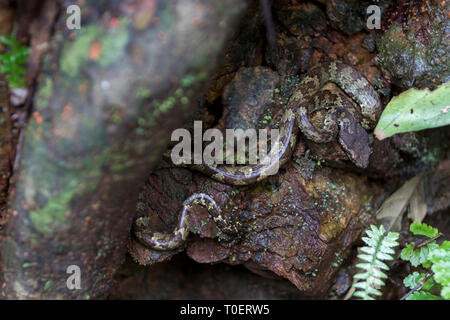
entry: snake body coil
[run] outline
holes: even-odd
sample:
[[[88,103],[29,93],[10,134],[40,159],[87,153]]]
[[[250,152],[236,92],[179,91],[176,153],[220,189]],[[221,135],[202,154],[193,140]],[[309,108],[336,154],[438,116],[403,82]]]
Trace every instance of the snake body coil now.
[[[271,159],[263,164],[232,167],[224,165],[218,166],[207,164],[187,166],[203,173],[220,182],[232,185],[248,185],[263,180],[275,165],[283,166],[290,157],[296,142],[298,128],[310,140],[319,143],[331,141],[336,134],[337,126],[335,112],[349,110],[349,99],[338,93],[332,93],[322,88],[328,83],[334,83],[344,92],[359,106],[361,118],[361,125],[366,129],[373,129],[381,110],[381,104],[378,95],[368,81],[355,69],[339,61],[334,61],[316,65],[307,73],[290,98],[281,121],[279,138],[281,146],[268,154]],[[316,128],[311,122],[309,117],[311,110],[316,110],[325,107],[331,110],[322,129]],[[322,104],[314,108],[317,103]],[[364,166],[363,164],[356,163],[357,165]]]

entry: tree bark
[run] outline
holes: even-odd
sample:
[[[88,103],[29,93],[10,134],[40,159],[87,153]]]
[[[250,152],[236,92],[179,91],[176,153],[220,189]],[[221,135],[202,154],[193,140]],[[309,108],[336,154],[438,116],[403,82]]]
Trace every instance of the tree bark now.
[[[81,5],[81,30],[69,30],[66,25],[66,6],[81,2],[64,0],[48,53],[44,58],[43,68],[38,79],[34,110],[26,129],[19,167],[15,175],[9,201],[9,220],[5,230],[1,250],[5,283],[2,292],[9,299],[40,299],[44,298],[85,299],[105,297],[112,284],[113,277],[123,261],[139,188],[166,148],[171,131],[181,126],[189,120],[197,108],[197,100],[215,67],[230,31],[246,7],[246,2],[241,0],[178,0],[103,1],[86,1]],[[66,282],[71,275],[66,272],[69,265],[79,266],[81,273],[81,289],[69,290]]]

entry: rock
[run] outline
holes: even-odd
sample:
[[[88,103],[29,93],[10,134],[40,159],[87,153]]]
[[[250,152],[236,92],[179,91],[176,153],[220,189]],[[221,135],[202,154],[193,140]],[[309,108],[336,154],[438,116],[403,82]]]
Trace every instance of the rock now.
[[[360,1],[356,0],[331,0],[326,2],[326,12],[332,26],[333,27],[342,31],[348,35],[351,35],[360,31],[366,26],[363,20],[364,10],[365,6],[361,5]]]
[[[278,31],[280,32],[276,32],[276,40],[274,45],[268,44],[265,53],[265,58],[269,66],[278,71],[279,74],[283,76],[288,75],[295,75],[301,72],[305,72],[308,68],[313,51],[313,49],[309,46],[308,42],[288,35],[284,32]]]
[[[198,174],[191,175],[187,170],[182,169],[162,170],[155,173],[149,181],[147,194],[151,195],[146,199],[145,204],[150,221],[164,221],[163,232],[169,232],[173,229],[183,198],[199,190],[212,196],[221,206],[225,219],[237,219],[245,231],[242,237],[238,239],[227,238],[217,229],[204,208],[197,206],[192,207],[190,229],[192,233],[187,244],[187,253],[192,259],[202,263],[224,262],[233,265],[250,263],[262,270],[266,270],[289,280],[302,292],[309,295],[321,295],[327,292],[337,271],[367,223],[371,221],[381,190],[363,177],[337,170],[316,168],[310,180],[304,180],[300,166],[290,163],[275,176],[254,186],[235,188],[212,181]],[[159,262],[162,254],[176,254],[179,250],[164,253],[142,248],[137,255],[134,250],[139,244],[130,245],[130,253],[141,264],[154,264],[156,255]]]
[[[326,19],[324,14],[320,8],[309,2],[302,2],[300,3],[279,5],[275,5],[275,12],[281,22],[290,32],[296,36],[300,36],[313,35],[314,33],[324,31],[326,27]]]
[[[404,6],[396,9],[391,15],[396,18],[382,37],[377,41],[378,59],[380,66],[386,70],[391,77],[393,83],[402,91],[412,87],[433,89],[440,84],[450,80],[450,54],[448,49],[449,37],[448,29],[450,24],[447,15],[446,6],[437,0],[432,0],[411,6]]]
[[[274,103],[275,91],[279,88],[280,82],[280,77],[277,73],[266,67],[255,67],[253,68],[242,68],[236,73],[234,78],[225,88],[222,99],[224,107],[222,128],[248,129],[253,128],[257,129],[267,127],[272,121],[272,115],[275,110],[270,110]]]

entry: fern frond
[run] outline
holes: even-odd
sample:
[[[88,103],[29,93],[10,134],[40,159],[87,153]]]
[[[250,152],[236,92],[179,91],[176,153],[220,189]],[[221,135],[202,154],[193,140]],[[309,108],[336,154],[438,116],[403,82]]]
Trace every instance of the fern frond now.
[[[368,245],[361,248],[358,257],[361,262],[355,266],[363,270],[354,276],[354,279],[358,280],[354,286],[357,289],[353,295],[366,300],[374,300],[373,296],[381,296],[382,292],[378,289],[385,285],[382,279],[386,279],[388,277],[382,270],[389,270],[389,266],[382,261],[394,260],[392,256],[395,252],[393,248],[399,245],[397,241],[399,234],[395,232],[390,232],[386,234],[386,230],[383,226],[377,227],[371,224],[370,229],[366,230],[367,237],[363,237],[362,240]]]
[[[450,241],[444,241],[439,248],[435,249],[430,252],[430,259],[433,264],[431,268],[435,275],[434,276],[435,281],[442,285],[441,296],[445,299],[450,299]]]

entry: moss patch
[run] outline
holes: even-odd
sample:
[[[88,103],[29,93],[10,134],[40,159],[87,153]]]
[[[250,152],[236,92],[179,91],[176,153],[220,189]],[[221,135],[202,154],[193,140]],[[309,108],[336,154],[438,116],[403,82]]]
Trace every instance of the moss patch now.
[[[77,75],[82,65],[93,59],[97,61],[102,67],[106,67],[112,64],[123,55],[124,51],[129,39],[129,34],[127,29],[128,21],[126,18],[121,18],[119,26],[116,28],[105,30],[95,25],[91,25],[84,27],[76,32],[77,37],[75,41],[65,45],[61,55],[60,63],[62,71],[68,75],[73,77]],[[90,57],[90,50],[93,42],[98,40],[101,46],[99,48],[100,52],[97,58]]]

